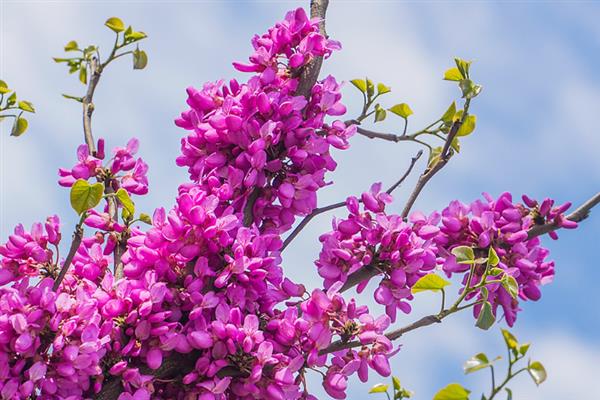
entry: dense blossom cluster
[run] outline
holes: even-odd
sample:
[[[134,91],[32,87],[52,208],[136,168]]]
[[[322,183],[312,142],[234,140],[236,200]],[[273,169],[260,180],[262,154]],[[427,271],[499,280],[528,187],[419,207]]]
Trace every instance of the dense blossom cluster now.
[[[553,199],[545,199],[541,204],[523,195],[524,204],[514,204],[510,193],[503,193],[496,199],[484,193],[484,200],[477,200],[468,205],[455,200],[440,213],[436,212],[427,217],[420,212],[413,212],[405,223],[400,216],[386,214],[384,208],[391,199],[387,193],[380,193],[381,185],[377,184],[360,197],[365,209],[361,214],[358,199],[351,197],[347,199],[348,218],[333,221],[333,230],[320,236],[323,247],[316,264],[327,288],[337,282],[345,283],[349,275],[368,267],[383,276],[374,294],[375,301],[386,306],[386,313],[395,321],[397,308],[407,313],[411,310],[408,300],[412,299],[411,288],[420,278],[439,266],[449,277],[453,274],[464,274],[463,285],[467,284],[471,264],[457,262],[456,256],[452,254],[452,249],[459,246],[467,246],[473,248],[478,258],[486,258],[491,245],[499,257],[498,273],[488,277],[495,282],[485,286],[485,294],[480,290],[472,291],[467,297],[490,301],[495,315],[498,307],[502,308],[504,317],[510,327],[515,323],[519,303],[499,281],[505,275],[513,276],[518,284],[518,295],[523,300],[537,300],[541,297],[540,286],[552,281],[554,274],[554,262],[545,260],[550,252],[540,245],[539,237],[529,238],[528,230],[536,225],[553,223],[562,228],[571,229],[577,227],[576,223],[565,218],[564,213],[570,206],[570,202],[554,207]],[[486,270],[485,262],[473,269],[471,288],[480,282]],[[366,279],[356,287],[360,291],[368,284]],[[481,304],[474,307],[475,317],[479,315]]]
[[[309,214],[316,206],[316,191],[326,184],[325,173],[336,168],[330,147],[345,149],[356,128],[338,120],[328,122],[324,119],[344,114],[339,85],[331,76],[315,83],[306,97],[296,95],[302,69],[316,57],[327,57],[341,45],[320,35],[316,20],[310,20],[301,8],[252,41],[254,49],[248,64],[234,63],[236,69],[253,74],[247,82],[207,83],[200,90],[188,88],[188,109],[175,123],[188,131],[176,164],[187,167],[192,181],[180,186],[175,205],[169,210],[157,209],[146,232],[127,221],[114,221],[106,210],[88,210],[84,220],[87,231],[57,292],[51,288],[64,260],[57,255],[61,239],[58,216],[50,217],[44,226],[36,223],[29,232],[19,225],[0,250],[0,398],[5,399],[87,399],[116,383],[122,400],[169,399],[223,400],[228,399],[314,399],[306,387],[306,375],[312,368],[322,372],[324,389],[334,398],[344,399],[349,376],[355,374],[366,382],[370,368],[384,377],[390,374],[389,358],[399,351],[384,334],[399,310],[410,313],[411,289],[418,279],[438,268],[450,275],[466,273],[470,267],[456,263],[451,249],[467,244],[481,253],[492,245],[501,259],[498,267],[518,281],[520,298],[535,300],[540,297],[539,286],[553,278],[553,263],[545,261],[548,252],[526,234],[532,225],[552,221],[568,229],[575,225],[562,216],[568,205],[554,207],[549,199],[539,204],[525,197],[525,205],[513,204],[508,194],[465,205],[454,201],[441,213],[413,213],[408,221],[384,211],[391,198],[378,183],[360,197],[347,199],[348,218],[333,221],[333,231],[320,236],[324,247],[316,264],[325,286],[311,291],[285,277],[281,265],[282,234],[292,226],[296,217]],[[60,171],[60,185],[71,187],[77,179],[98,180],[114,192],[120,188],[137,195],[148,193],[147,164],[135,156],[139,143],[133,138],[105,163],[104,142],[100,140],[95,155],[84,144],[77,149],[77,165]],[[383,275],[373,296],[385,308],[385,315],[373,316],[366,307],[341,295],[348,276],[367,267]],[[495,311],[500,305],[509,324],[513,323],[518,304],[499,284],[487,287]],[[115,255],[121,238],[128,238],[126,251],[120,257],[124,274],[115,274]],[[179,368],[163,379],[154,378],[153,373],[169,364]],[[357,285],[360,292],[367,286],[367,280]],[[342,348],[355,340],[359,346]]]
[[[317,23],[308,19],[302,8],[287,14],[286,18],[263,35],[252,40],[255,52],[251,57],[249,65],[233,63],[238,70],[256,73],[244,84],[232,79],[227,87],[222,81],[205,84],[201,90],[188,88],[188,104],[191,108],[182,114],[176,124],[192,132],[182,140],[182,154],[177,160],[178,165],[189,167],[190,177],[208,192],[217,195],[221,201],[229,201],[237,211],[247,207],[261,224],[260,229],[280,233],[291,227],[296,216],[309,214],[316,206],[316,191],[325,185],[325,172],[335,170],[336,164],[330,154],[330,146],[342,149],[348,148],[348,139],[357,130],[354,125],[347,126],[340,120],[325,124],[325,116],[341,116],[346,110],[341,101],[340,86],[331,75],[314,85],[308,98],[296,94],[301,69],[315,57],[328,57],[332,51],[340,48],[340,44],[319,35]]]

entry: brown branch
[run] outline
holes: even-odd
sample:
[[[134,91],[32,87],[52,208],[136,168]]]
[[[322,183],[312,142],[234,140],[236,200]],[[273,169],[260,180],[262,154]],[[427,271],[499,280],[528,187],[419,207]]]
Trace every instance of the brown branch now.
[[[76,227],[74,231],[70,248],[69,252],[58,275],[55,280],[53,287],[53,291],[57,291],[69,268],[71,264],[75,254],[80,246],[83,236],[82,221]]]
[[[357,133],[358,133],[368,138],[373,139],[381,139],[394,142],[409,141],[413,139],[410,135],[402,135],[402,136],[390,133],[383,133],[365,129],[359,126],[357,128]]]
[[[303,68],[300,76],[300,80],[296,92],[297,95],[301,95],[306,98],[310,97],[311,91],[317,80],[320,72],[323,60],[323,57],[316,57],[307,65]],[[310,5],[310,14],[311,18],[320,18],[319,27],[319,31],[323,36],[327,37],[325,26],[325,20],[327,8],[329,4],[329,0],[311,0]]]
[[[330,205],[314,209],[310,214],[305,217],[284,241],[281,251],[283,251],[312,219],[318,215],[325,212],[342,207],[346,205],[346,201],[342,201]],[[409,167],[401,178],[395,183],[387,189],[386,193],[390,194],[398,187],[399,187],[410,174],[418,159],[422,156],[423,152],[421,149],[411,160]]]
[[[96,156],[97,151],[96,146],[92,132],[91,123],[91,119],[94,109],[93,98],[96,88],[101,76],[102,66],[98,64],[99,60],[95,57],[92,57],[90,64],[90,70],[91,74],[86,94],[82,99],[83,111],[83,118],[84,140],[88,147],[89,155]]]

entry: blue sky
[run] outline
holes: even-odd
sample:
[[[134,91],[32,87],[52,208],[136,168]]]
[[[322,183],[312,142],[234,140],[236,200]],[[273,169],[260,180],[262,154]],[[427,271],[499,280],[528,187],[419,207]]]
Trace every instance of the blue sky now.
[[[458,94],[456,87],[440,78],[455,56],[474,60],[472,76],[485,87],[471,108],[478,117],[477,132],[463,141],[463,151],[432,181],[415,206],[427,212],[442,207],[454,198],[469,202],[485,190],[495,195],[505,191],[580,203],[600,189],[600,136],[597,119],[600,102],[600,24],[600,5],[589,2],[528,2],[524,3],[351,1],[332,0],[328,16],[328,33],[345,47],[325,64],[324,71],[344,80],[366,75],[393,87],[388,102],[408,102],[414,111],[410,127],[417,129],[436,119]],[[61,55],[62,46],[71,39],[108,48],[114,37],[102,24],[107,17],[118,16],[150,36],[142,45],[149,55],[149,67],[143,71],[132,71],[128,59],[111,66],[105,74],[95,97],[94,133],[107,139],[108,146],[123,145],[131,135],[141,139],[140,153],[150,166],[151,194],[137,200],[138,210],[171,205],[178,185],[187,175],[174,165],[182,132],[171,122],[185,107],[185,87],[211,80],[241,76],[230,67],[233,60],[245,60],[250,51],[249,37],[261,32],[291,9],[309,2],[194,1],[1,1],[0,6],[0,76],[39,110],[30,120],[30,131],[20,139],[9,138],[9,124],[0,125],[0,236],[4,242],[15,224],[21,221],[28,225],[56,212],[63,217],[65,238],[74,223],[68,204],[68,191],[56,186],[56,169],[74,164],[76,145],[82,141],[80,106],[61,97],[60,93],[80,95],[84,87],[49,58]],[[595,381],[600,374],[600,295],[594,285],[600,232],[600,212],[596,212],[577,230],[562,233],[560,242],[546,241],[558,266],[555,282],[544,288],[542,301],[525,305],[514,331],[519,338],[533,341],[531,356],[545,362],[550,380],[538,389],[525,375],[514,384],[516,399],[592,398],[597,392]],[[461,363],[475,353],[503,354],[499,331],[479,332],[466,313],[405,337],[401,351],[393,360],[394,371],[405,385],[416,392],[416,399],[429,399],[443,385],[456,380],[477,391],[489,387],[488,375],[462,376]],[[338,152],[339,169],[330,176],[336,184],[321,191],[319,203],[328,204],[364,190],[374,181],[394,182],[418,148],[406,143],[392,144],[355,137],[350,151]],[[312,287],[320,284],[313,263],[319,252],[318,234],[329,228],[331,214],[312,221],[285,254],[285,272],[297,279],[308,279]],[[423,294],[412,315],[397,321],[400,326],[436,309],[437,298]],[[359,113],[359,97],[349,84],[344,91],[350,117]],[[399,212],[416,176],[397,192],[393,208]],[[349,391],[351,399],[365,398],[369,386],[353,382]],[[378,128],[387,131],[401,130],[400,121],[391,118]],[[325,398],[316,379],[311,387]]]

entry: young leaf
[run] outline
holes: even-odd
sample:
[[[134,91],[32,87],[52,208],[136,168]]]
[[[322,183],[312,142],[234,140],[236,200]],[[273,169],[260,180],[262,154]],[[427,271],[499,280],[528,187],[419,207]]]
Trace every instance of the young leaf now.
[[[440,145],[437,147],[433,148],[431,152],[430,153],[428,163],[428,168],[432,168],[440,159],[441,153],[443,149]]]
[[[117,190],[116,195],[119,200],[123,206],[122,214],[124,219],[128,219],[132,218],[135,212],[135,206],[128,193],[125,189],[121,188]]]
[[[141,221],[149,225],[152,225],[152,219],[148,214],[142,213],[141,213],[139,217],[140,221]]]
[[[87,69],[85,64],[82,64],[79,71],[79,78],[80,82],[84,84],[84,85],[87,84]]]
[[[456,135],[458,137],[466,136],[472,133],[474,130],[476,126],[476,116],[474,115],[467,115],[465,119],[459,128]]]
[[[474,259],[474,252],[472,248],[468,246],[458,246],[451,250],[451,252],[456,258],[457,263],[471,263]]]
[[[395,105],[388,109],[391,112],[401,117],[406,119],[409,116],[413,114],[413,112],[409,106],[405,103],[401,103]]]
[[[128,34],[126,31],[125,35],[125,39],[130,42],[133,42],[141,40],[147,37],[147,35],[143,32],[140,31],[140,32],[133,31]]]
[[[495,250],[491,245],[488,252],[488,264],[493,267],[497,266],[500,260]]]
[[[31,103],[27,101],[19,101],[18,104],[19,109],[23,110],[28,112],[35,113],[34,107],[33,107],[32,103]]]
[[[395,391],[399,391],[401,388],[401,386],[399,378],[392,376],[392,378],[393,386]]]
[[[15,104],[17,100],[17,97],[16,92],[14,92],[7,98],[6,103],[7,106],[11,106]]]
[[[105,22],[105,26],[117,33],[121,32],[125,30],[124,24],[122,20],[116,17],[111,17]]]
[[[506,274],[501,278],[501,283],[504,289],[515,299],[517,298],[519,291],[519,289],[518,284],[516,280],[513,276]]]
[[[470,99],[476,97],[481,91],[483,86],[475,84],[474,82],[469,79],[464,79],[459,82],[459,86],[461,90],[463,95],[462,97],[465,98]]]
[[[92,185],[87,181],[79,178],[72,186],[70,194],[70,202],[73,209],[80,215],[86,211],[98,205],[101,200],[103,195],[104,187],[101,183],[96,183]]]
[[[456,103],[453,101],[452,103],[446,111],[441,118],[444,123],[446,124],[450,124],[453,122],[453,118],[456,113]]]
[[[416,293],[424,291],[438,291],[442,289],[446,286],[450,285],[450,282],[436,274],[431,273],[426,275],[425,275],[418,280],[412,288],[412,293]]]
[[[135,49],[133,53],[133,69],[143,69],[146,67],[148,60],[147,55],[144,50]]]
[[[535,362],[530,362],[528,366],[528,371],[533,380],[538,386],[542,383],[547,379],[547,373],[544,367],[541,362],[537,361],[533,361]]]
[[[458,58],[455,58],[455,61],[457,68],[464,79],[468,79],[469,77],[469,72],[470,66],[472,62],[470,61],[466,61],[462,59]]]
[[[512,400],[513,398],[512,390],[508,388],[505,388],[506,392],[507,392],[507,396],[506,400]]]
[[[373,82],[370,79],[366,78],[366,88],[367,94],[369,98],[373,96],[375,90]]]
[[[386,110],[382,108],[378,103],[375,107],[375,117],[374,122],[377,122],[385,120],[387,114]]]
[[[518,342],[516,338],[512,333],[505,329],[502,329],[501,331],[506,344],[509,349],[514,350],[518,347]]]
[[[364,79],[354,79],[350,81],[355,87],[363,93],[366,93],[367,89],[366,82]]]
[[[444,80],[453,81],[460,81],[464,79],[463,75],[461,73],[457,67],[453,67],[445,71],[444,76]]]
[[[379,384],[374,385],[370,390],[369,393],[383,393],[387,392],[389,385],[387,385],[379,383]]]
[[[482,369],[490,366],[489,360],[484,353],[478,353],[465,362],[463,367],[465,375]]]
[[[5,81],[1,80],[0,81],[0,94],[6,94],[10,92],[11,91],[8,87],[7,83]]]
[[[470,391],[464,388],[460,384],[454,383],[448,385],[444,388],[437,392],[432,400],[468,400]]]
[[[68,52],[69,51],[73,51],[78,50],[78,45],[76,41],[72,40],[73,41],[70,41],[65,45],[64,50]]]
[[[523,356],[526,354],[530,346],[530,343],[526,343],[524,344],[519,346],[518,350],[519,354],[521,354]]]
[[[19,117],[17,117],[13,125],[11,132],[11,136],[18,137],[20,136],[27,130],[28,126],[28,122],[25,118]]]
[[[391,87],[389,87],[382,83],[378,83],[377,88],[377,93],[381,95],[384,94],[391,92]]]
[[[66,94],[62,94],[63,97],[65,98],[74,100],[79,102],[83,102],[83,98],[70,95]]]
[[[495,317],[492,311],[491,305],[488,301],[484,302],[479,314],[478,318],[476,322],[476,326],[483,330],[487,330],[493,325],[495,321]]]

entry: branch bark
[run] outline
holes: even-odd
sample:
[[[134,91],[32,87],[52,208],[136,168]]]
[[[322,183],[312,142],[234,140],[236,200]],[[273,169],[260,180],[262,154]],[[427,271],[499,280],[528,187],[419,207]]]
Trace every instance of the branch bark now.
[[[345,206],[347,202],[342,201],[323,207],[317,208],[304,218],[296,228],[285,238],[281,251],[285,250],[285,249],[301,231],[313,218],[322,213]],[[409,167],[402,177],[386,191],[389,195],[409,176],[418,159],[422,156],[423,152],[421,149],[411,160]]]

